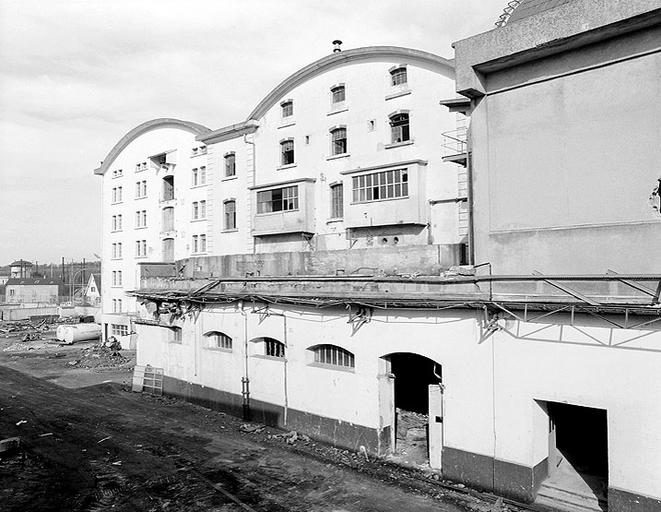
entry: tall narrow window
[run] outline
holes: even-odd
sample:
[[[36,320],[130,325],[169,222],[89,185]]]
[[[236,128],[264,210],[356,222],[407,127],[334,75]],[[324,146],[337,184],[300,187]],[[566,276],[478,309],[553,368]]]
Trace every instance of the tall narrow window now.
[[[207,249],[206,244],[206,234],[202,234],[201,236],[200,234],[200,244],[199,248],[201,253],[205,253]]]
[[[331,197],[331,218],[338,219],[343,217],[343,186],[340,182],[339,184],[330,185]]]
[[[332,88],[331,89],[332,104],[336,104],[341,103],[345,101],[345,85],[339,85]]]
[[[282,141],[280,144],[281,146],[281,165],[289,165],[294,163],[294,141],[290,139]]]
[[[199,172],[198,168],[193,168],[191,172],[192,176],[192,186],[197,186],[199,183]]]
[[[331,130],[331,154],[334,155],[344,154],[347,153],[347,135],[346,128],[341,127]]]
[[[236,175],[236,162],[235,153],[228,153],[224,156],[225,166],[225,176],[227,177]]]
[[[193,220],[197,220],[199,217],[199,202],[196,201],[192,203],[192,218]]]
[[[205,219],[206,217],[206,200],[201,200],[199,203],[199,218],[201,219]]]
[[[206,166],[201,166],[199,169],[199,181],[198,179],[199,185],[205,185],[206,183]]]
[[[282,113],[282,117],[284,118],[291,117],[293,114],[293,100],[289,100],[282,103],[281,102]]]
[[[236,202],[233,200],[229,200],[224,203],[224,230],[232,230],[236,229]]]
[[[178,327],[172,327],[171,330],[171,337],[170,341],[174,343],[181,343],[182,341],[182,329]]]
[[[391,133],[392,143],[397,143],[406,141],[410,140],[409,121],[409,113],[402,113],[400,114],[396,114],[390,117]]]
[[[174,176],[167,176],[163,178],[163,200],[166,201],[174,199],[175,195],[174,186]]]
[[[405,66],[396,68],[390,71],[391,77],[391,83],[393,86],[402,85],[407,83],[407,70]]]

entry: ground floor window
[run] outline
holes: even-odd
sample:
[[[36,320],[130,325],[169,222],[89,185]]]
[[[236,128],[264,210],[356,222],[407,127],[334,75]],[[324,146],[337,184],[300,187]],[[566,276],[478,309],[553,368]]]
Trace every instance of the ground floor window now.
[[[285,358],[285,345],[281,342],[272,338],[268,338],[264,338],[265,348],[265,355],[275,357]]]
[[[232,338],[221,332],[215,331],[211,331],[205,335],[209,341],[209,347],[230,350],[232,349]]]
[[[355,368],[355,356],[350,352],[338,346],[325,344],[327,345],[320,345],[314,348],[314,359],[315,363],[348,368]]]
[[[114,336],[124,336],[128,335],[128,327],[127,325],[115,324],[111,324],[111,334]]]

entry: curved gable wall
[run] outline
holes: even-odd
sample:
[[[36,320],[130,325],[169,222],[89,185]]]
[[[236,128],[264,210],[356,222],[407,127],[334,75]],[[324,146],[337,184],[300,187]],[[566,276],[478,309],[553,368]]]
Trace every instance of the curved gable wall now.
[[[248,120],[258,120],[275,104],[291,90],[309,80],[332,69],[355,62],[368,61],[392,60],[407,64],[414,64],[434,71],[449,78],[454,79],[454,66],[452,61],[428,52],[413,49],[391,46],[377,46],[353,49],[332,54],[310,64],[291,75],[274,88],[255,108],[248,116]]]
[[[146,133],[157,129],[166,128],[177,128],[185,130],[199,136],[210,132],[210,129],[202,125],[196,123],[170,118],[158,118],[141,124],[131,130],[125,135],[120,140],[111,150],[105,158],[99,168],[95,169],[94,173],[98,175],[103,175],[108,169],[123,150],[133,141],[140,136]]]

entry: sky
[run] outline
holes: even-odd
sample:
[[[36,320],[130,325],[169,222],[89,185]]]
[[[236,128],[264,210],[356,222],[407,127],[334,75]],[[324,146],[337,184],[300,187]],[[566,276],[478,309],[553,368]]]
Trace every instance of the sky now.
[[[200,123],[213,129],[245,120],[248,114],[275,85],[302,67],[332,52],[332,40],[341,39],[345,50],[365,46],[390,45],[420,49],[453,59],[452,42],[492,29],[505,4],[505,0],[225,0],[0,0],[0,247],[0,266],[20,258],[42,263],[94,257],[100,253],[101,178],[92,173],[111,148],[128,131],[149,118],[172,117]]]

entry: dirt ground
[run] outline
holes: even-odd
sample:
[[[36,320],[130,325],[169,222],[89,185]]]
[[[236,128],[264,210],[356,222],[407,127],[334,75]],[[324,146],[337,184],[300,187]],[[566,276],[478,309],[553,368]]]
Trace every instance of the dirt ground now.
[[[20,435],[23,450],[0,458],[0,509],[4,511],[317,511],[321,512],[376,511],[476,511],[517,510],[487,496],[483,498],[461,487],[442,482],[437,474],[396,466],[390,463],[314,442],[305,436],[247,423],[237,418],[171,398],[151,396],[129,392],[134,354],[123,350],[119,356],[111,356],[91,343],[35,348],[41,341],[21,342],[24,350],[4,350],[17,342],[3,337],[0,341],[0,439]]]

